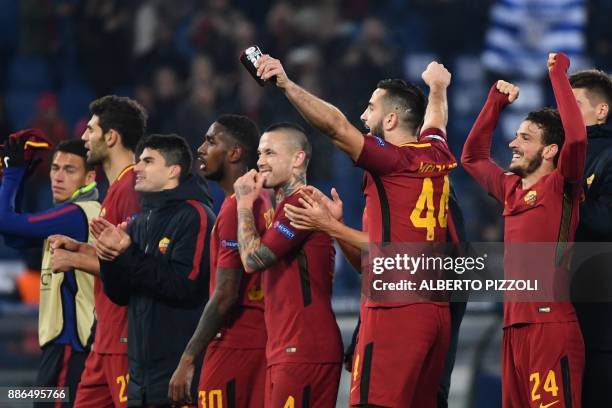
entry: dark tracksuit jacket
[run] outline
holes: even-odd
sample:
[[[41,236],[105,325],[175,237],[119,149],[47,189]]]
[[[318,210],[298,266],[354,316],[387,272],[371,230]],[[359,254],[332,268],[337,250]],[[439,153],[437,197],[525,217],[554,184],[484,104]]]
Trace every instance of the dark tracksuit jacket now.
[[[101,276],[106,294],[115,303],[128,306],[128,352],[130,380],[128,387],[128,406],[139,406],[143,404],[167,404],[168,384],[181,355],[196,327],[208,297],[209,271],[209,237],[215,218],[211,209],[205,203],[210,201],[208,195],[196,182],[195,178],[191,176],[175,189],[141,194],[142,211],[130,224],[129,231],[132,241],[131,246],[113,262],[101,261]],[[196,371],[191,394],[196,396],[199,370]]]
[[[584,242],[612,242],[612,123],[601,125],[587,126],[588,145],[583,184],[585,198],[580,207],[580,220],[575,240],[583,243],[577,248],[574,258],[572,293],[575,308],[584,338],[586,354],[585,367],[585,375],[583,381],[583,407],[612,406],[612,395],[609,390],[612,382],[612,306],[610,289],[612,285],[612,251],[601,251],[593,257],[592,245],[602,249],[601,244],[584,244]]]

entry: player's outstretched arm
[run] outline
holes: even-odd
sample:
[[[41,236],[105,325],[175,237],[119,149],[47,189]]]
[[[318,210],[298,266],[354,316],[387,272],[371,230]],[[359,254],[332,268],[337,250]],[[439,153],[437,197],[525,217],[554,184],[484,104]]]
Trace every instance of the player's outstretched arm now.
[[[513,84],[499,80],[491,87],[488,97],[465,142],[461,158],[461,162],[464,168],[485,190],[499,201],[503,201],[503,184],[504,170],[492,160],[490,154],[493,134],[501,113],[505,106],[515,101],[519,94],[519,88]]]
[[[264,81],[276,76],[276,84],[285,94],[289,100],[300,113],[311,125],[330,137],[336,146],[347,153],[355,161],[359,158],[363,145],[363,137],[361,132],[350,123],[341,111],[334,106],[313,95],[289,79],[280,61],[264,54],[257,62],[257,73]]]
[[[238,269],[217,268],[214,293],[206,305],[195,331],[184,351],[169,383],[168,396],[171,401],[177,404],[192,403],[191,388],[195,366],[195,360],[205,349],[222,327],[239,296],[240,283],[243,271]]]
[[[448,110],[447,89],[451,81],[451,74],[443,65],[434,61],[430,63],[422,74],[422,78],[429,88],[428,103],[424,118],[424,122],[422,128],[424,130],[432,128],[439,129],[446,133],[446,127],[448,123]]]
[[[554,94],[564,130],[565,138],[564,144],[559,155],[558,166],[559,170],[567,182],[580,183],[582,180],[586,158],[587,134],[583,119],[568,79],[567,76],[567,71],[570,65],[570,61],[566,54],[560,53],[559,54],[551,53],[548,59],[547,64]]]

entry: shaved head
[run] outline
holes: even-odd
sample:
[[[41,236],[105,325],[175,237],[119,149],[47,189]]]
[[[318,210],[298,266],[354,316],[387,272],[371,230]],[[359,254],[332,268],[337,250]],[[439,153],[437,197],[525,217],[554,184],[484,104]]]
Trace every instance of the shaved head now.
[[[292,153],[300,151],[304,151],[306,158],[304,167],[307,167],[312,154],[312,148],[304,130],[301,126],[290,122],[282,122],[269,126],[264,132],[281,132],[286,136],[282,139],[287,145]]]

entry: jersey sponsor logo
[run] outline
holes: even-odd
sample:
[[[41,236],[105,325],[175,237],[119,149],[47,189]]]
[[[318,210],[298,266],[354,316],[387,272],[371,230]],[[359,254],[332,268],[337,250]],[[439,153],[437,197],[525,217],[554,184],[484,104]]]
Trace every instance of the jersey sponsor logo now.
[[[383,139],[377,136],[374,136],[375,139],[377,143],[380,147],[384,147],[386,143],[385,142]]]
[[[274,228],[277,230],[288,239],[291,240],[295,237],[295,232],[291,229],[278,221],[277,220],[274,224]]]
[[[239,246],[238,247],[238,242],[234,240],[222,240],[221,243],[222,247],[234,250],[238,250]]]
[[[551,407],[559,402],[559,400],[557,400],[553,402],[545,405],[542,403],[540,403],[540,408],[547,408]]]
[[[529,205],[534,205],[536,201],[537,197],[537,193],[536,190],[530,190],[524,197],[524,202]]]
[[[588,187],[589,189],[592,184],[594,180],[595,176],[595,174],[593,174],[589,176],[586,180],[587,187]]]
[[[171,241],[168,237],[165,237],[161,239],[158,244],[159,251],[163,254],[165,254]]]
[[[100,218],[105,218],[106,212],[106,208],[104,207],[102,207],[99,215]]]

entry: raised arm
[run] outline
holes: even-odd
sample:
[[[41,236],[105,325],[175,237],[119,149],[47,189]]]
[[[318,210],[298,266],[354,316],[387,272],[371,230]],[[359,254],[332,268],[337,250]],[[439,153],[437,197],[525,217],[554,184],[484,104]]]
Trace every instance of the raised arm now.
[[[347,153],[353,161],[356,161],[363,147],[363,138],[362,133],[349,122],[342,112],[334,106],[311,94],[289,79],[280,61],[264,54],[257,62],[258,74],[264,81],[276,76],[276,84],[285,94],[288,99],[300,113],[311,125],[330,137],[336,146]]]
[[[518,98],[519,88],[505,81],[498,81],[491,87],[488,97],[465,142],[461,158],[461,162],[464,168],[486,191],[499,201],[503,202],[504,196],[503,184],[504,170],[492,160],[490,154],[493,134],[502,111],[504,107]]]
[[[441,130],[446,134],[446,128],[448,121],[448,110],[447,89],[450,84],[451,78],[451,74],[443,65],[436,62],[431,62],[422,74],[422,78],[429,88],[428,103],[424,118],[422,130],[425,130],[433,128]]]
[[[565,140],[559,156],[558,165],[558,169],[564,177],[566,181],[573,183],[581,183],[586,159],[587,134],[583,119],[567,77],[567,71],[570,65],[569,57],[562,53],[558,54],[550,54],[548,61],[549,74],[558,109],[564,130]]]

